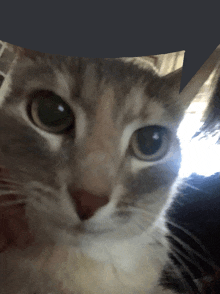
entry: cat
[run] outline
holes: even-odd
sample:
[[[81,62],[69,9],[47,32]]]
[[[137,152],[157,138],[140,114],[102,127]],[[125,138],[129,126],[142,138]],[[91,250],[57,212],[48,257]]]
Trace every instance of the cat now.
[[[166,289],[159,283],[164,267],[170,262],[168,257],[169,245],[165,237],[168,232],[165,225],[166,211],[171,203],[179,184],[178,172],[181,164],[181,153],[177,130],[187,108],[212,70],[201,71],[194,77],[181,94],[179,92],[182,69],[163,77],[148,63],[136,58],[79,58],[46,54],[19,48],[16,61],[2,87],[0,101],[0,162],[10,171],[11,181],[16,193],[25,196],[8,204],[24,203],[26,220],[35,240],[25,249],[13,248],[0,252],[0,294],[11,294],[120,294],[177,293],[173,290]],[[1,187],[0,195],[7,195],[7,187]]]

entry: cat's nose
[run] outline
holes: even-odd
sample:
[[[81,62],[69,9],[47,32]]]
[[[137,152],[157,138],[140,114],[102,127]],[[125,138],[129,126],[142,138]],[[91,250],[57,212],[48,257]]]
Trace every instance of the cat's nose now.
[[[84,190],[77,190],[79,191],[74,191],[70,192],[72,198],[73,198],[76,209],[76,211],[78,215],[81,220],[86,220],[92,217],[99,208],[106,205],[109,201],[108,197],[106,196],[101,196],[95,195]]]

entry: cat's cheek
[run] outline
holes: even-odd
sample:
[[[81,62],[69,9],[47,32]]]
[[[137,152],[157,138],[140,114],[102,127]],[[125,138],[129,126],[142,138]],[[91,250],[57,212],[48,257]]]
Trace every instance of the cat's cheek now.
[[[3,224],[1,227],[4,228],[0,233],[0,250],[5,250],[10,248],[8,247],[15,247],[20,249],[24,249],[26,248],[34,242],[34,237],[29,230],[27,221],[25,217],[25,209],[18,206],[12,206],[12,207],[6,210],[1,209],[0,214],[0,223]]]

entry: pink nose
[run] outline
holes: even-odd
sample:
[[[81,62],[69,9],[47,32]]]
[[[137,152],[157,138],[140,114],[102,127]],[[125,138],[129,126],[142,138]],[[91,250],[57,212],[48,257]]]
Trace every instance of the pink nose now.
[[[84,190],[77,190],[79,191],[75,191],[71,192],[71,195],[74,201],[76,209],[78,215],[81,220],[86,220],[92,217],[97,210],[101,207],[107,204],[109,200],[108,199],[106,196],[98,196],[90,193]]]

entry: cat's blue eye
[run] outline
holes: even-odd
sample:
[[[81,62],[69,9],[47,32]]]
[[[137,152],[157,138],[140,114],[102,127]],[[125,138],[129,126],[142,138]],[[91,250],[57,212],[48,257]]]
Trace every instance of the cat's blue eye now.
[[[61,97],[50,91],[40,90],[42,91],[37,91],[32,94],[31,101],[29,107],[29,114],[33,122],[40,128],[46,131],[56,133],[61,133],[66,131],[72,127],[74,122],[74,117],[72,112],[69,106],[63,101]]]
[[[149,161],[155,161],[160,159],[165,156],[168,151],[170,143],[170,136],[169,132],[166,128],[161,126],[153,125],[154,126],[149,126],[141,128],[135,131],[132,137],[131,142],[131,146],[133,150],[134,155],[138,158],[142,160]]]

